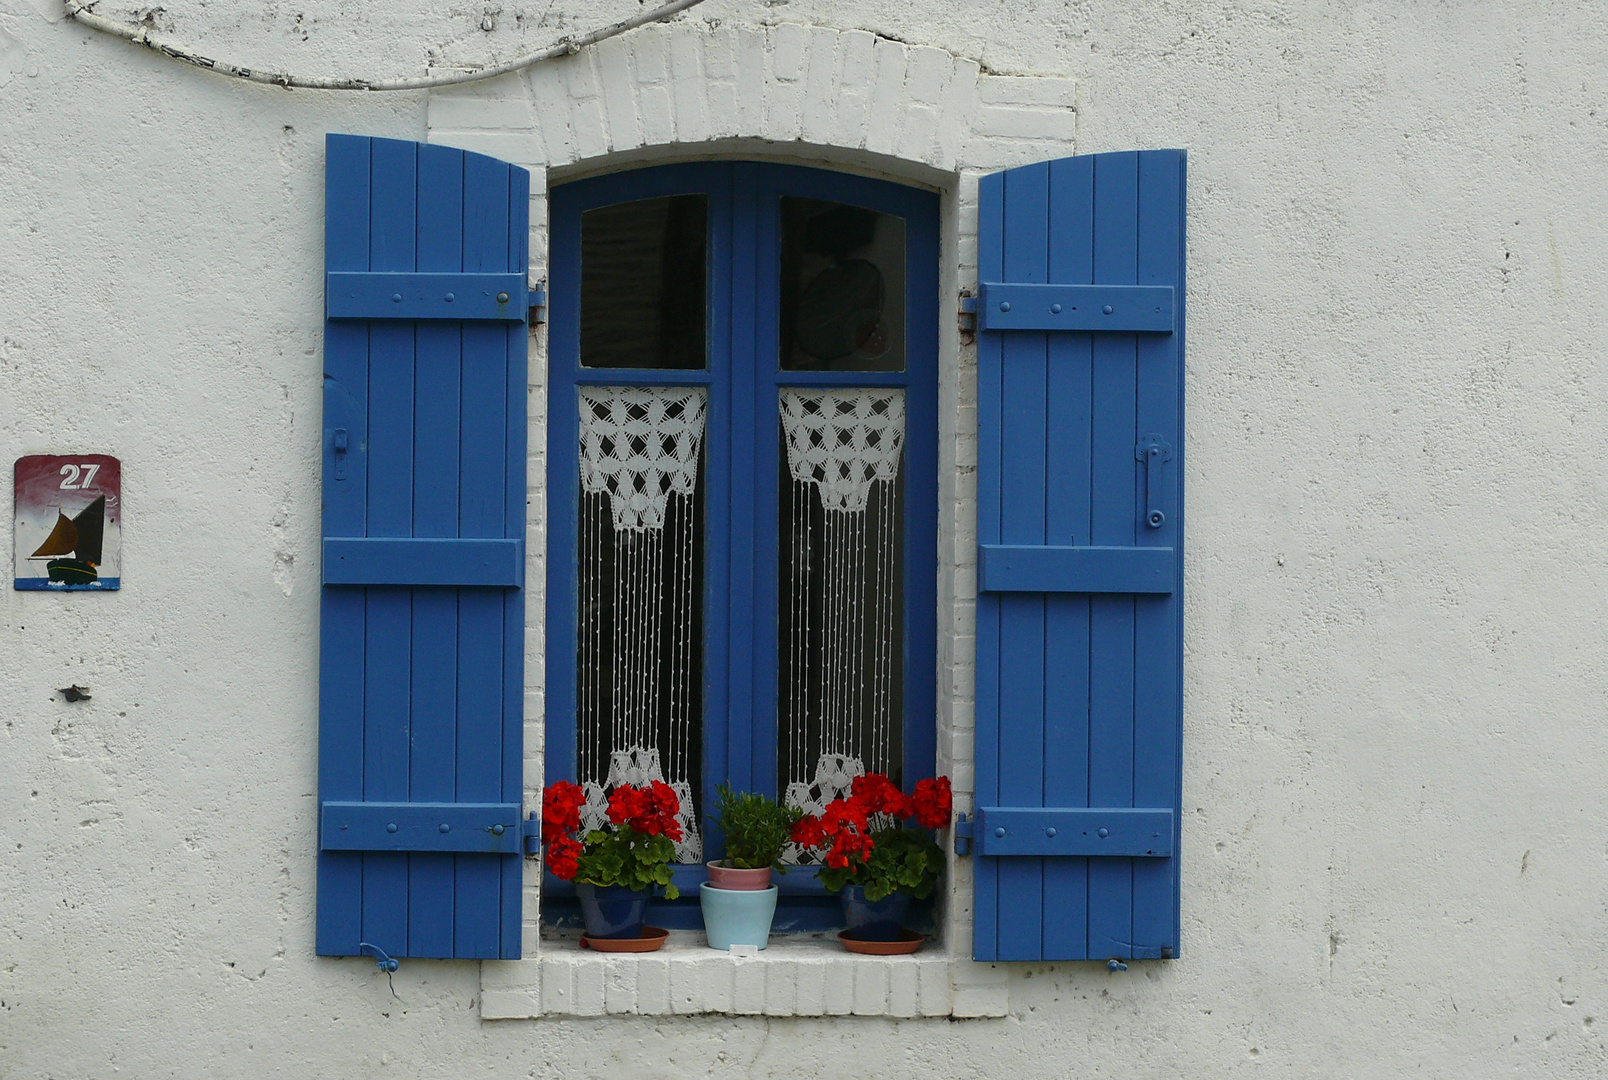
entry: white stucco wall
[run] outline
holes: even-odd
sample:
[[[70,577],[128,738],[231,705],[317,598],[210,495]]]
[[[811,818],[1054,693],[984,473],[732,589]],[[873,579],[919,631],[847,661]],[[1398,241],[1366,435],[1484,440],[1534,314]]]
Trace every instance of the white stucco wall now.
[[[102,450],[125,464],[124,591],[111,597],[0,592],[0,1076],[663,1076],[931,1076],[1600,1075],[1608,1002],[1604,576],[1594,552],[1605,509],[1608,312],[1608,5],[1589,4],[1139,3],[742,3],[710,0],[681,20],[713,31],[785,23],[870,32],[975,61],[989,74],[1072,80],[1079,152],[1176,145],[1190,149],[1183,959],[1112,974],[1093,964],[1010,968],[1007,1017],[964,1021],[726,1017],[482,1020],[480,964],[404,961],[394,1002],[369,963],[312,957],[323,133],[332,130],[421,139],[431,134],[428,97],[291,92],[221,80],[63,22],[53,0],[0,1],[0,446],[8,454]],[[150,19],[210,56],[318,74],[399,74],[521,50],[636,9],[634,4],[417,3],[224,5],[175,0]],[[95,698],[69,706],[51,691],[75,681]]]

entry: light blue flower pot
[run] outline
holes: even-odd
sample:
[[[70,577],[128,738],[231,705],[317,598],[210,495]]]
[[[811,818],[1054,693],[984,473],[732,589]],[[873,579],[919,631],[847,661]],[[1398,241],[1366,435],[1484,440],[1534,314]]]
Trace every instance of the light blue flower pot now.
[[[702,910],[709,947],[727,952],[733,945],[755,946],[760,949],[766,948],[779,893],[778,887],[773,885],[763,890],[741,890],[719,889],[705,883],[700,889]]]

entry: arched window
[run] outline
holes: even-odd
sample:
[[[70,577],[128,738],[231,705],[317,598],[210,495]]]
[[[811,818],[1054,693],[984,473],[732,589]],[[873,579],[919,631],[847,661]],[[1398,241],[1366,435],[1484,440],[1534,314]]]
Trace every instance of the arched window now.
[[[691,887],[722,847],[708,820],[718,782],[818,810],[861,772],[886,772],[905,787],[934,767],[938,236],[936,195],[891,183],[793,166],[735,162],[657,166],[553,187],[548,386],[547,778],[578,780],[597,816],[613,783],[662,779],[679,789],[685,809],[680,876]],[[778,928],[831,925],[837,907],[805,867],[784,877]],[[568,889],[549,876],[544,891],[545,917],[563,917]]]

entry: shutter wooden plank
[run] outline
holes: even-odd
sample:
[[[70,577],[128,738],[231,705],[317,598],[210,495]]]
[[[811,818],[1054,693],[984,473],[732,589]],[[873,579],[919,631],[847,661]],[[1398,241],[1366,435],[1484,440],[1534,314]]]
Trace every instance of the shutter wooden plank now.
[[[1134,756],[1134,799],[1137,806],[1181,806],[1180,721],[1182,645],[1173,608],[1166,601],[1146,597],[1135,601],[1135,692],[1134,743],[1144,751]],[[1137,543],[1171,549],[1178,579],[1182,580],[1181,542],[1183,445],[1179,425],[1182,397],[1181,332],[1161,337],[1137,337],[1138,367],[1137,429],[1141,436],[1157,432],[1172,446],[1172,460],[1163,465],[1160,477],[1167,495],[1160,502],[1170,507],[1167,520],[1159,529],[1140,524]],[[1138,164],[1138,283],[1143,284],[1182,282],[1183,238],[1183,166],[1178,154],[1141,153]],[[1176,952],[1179,920],[1178,861],[1134,860],[1133,890],[1132,956],[1150,958]]]
[[[456,799],[457,635],[458,592],[449,589],[419,588],[413,589],[412,688],[414,712],[411,799],[421,802],[446,802]],[[415,481],[414,536],[455,538],[458,533],[458,451],[460,440],[461,327],[454,323],[425,322],[415,326],[418,347]],[[419,204],[417,270],[456,274],[462,270],[463,224],[463,152],[454,149],[425,146],[418,149]],[[419,853],[410,855],[408,914],[410,956],[451,957],[454,953],[455,855]],[[415,572],[414,581],[428,580]]]
[[[1046,519],[1047,478],[1045,473],[1047,346],[1042,332],[1006,335],[1003,354],[1001,468],[1012,479],[1010,496],[1002,500],[1000,534],[1003,543],[1043,544]],[[1000,755],[999,797],[1003,805],[1037,806],[1043,804],[1045,647],[1043,595],[1009,594],[1000,597],[1000,668],[999,708],[1002,717],[1009,717],[1013,739],[1010,752]],[[1044,164],[1011,171],[1006,177],[1003,270],[1007,281],[1043,282],[1048,273],[1048,165]],[[1012,897],[1008,907],[1002,903],[999,928],[1000,948],[1006,955],[1036,955],[1042,951],[1043,862],[1035,857],[1006,860],[1000,867],[1000,895]]]
[[[1094,462],[1092,544],[1133,545],[1142,498],[1138,493],[1139,463],[1135,460],[1136,346],[1131,335],[1101,335],[1094,340]],[[1134,599],[1126,596],[1092,597],[1090,801],[1097,806],[1132,807],[1133,745]],[[1137,224],[1137,154],[1100,155],[1095,162],[1094,270],[1097,282],[1132,285],[1136,274]],[[1131,940],[1132,872],[1128,860],[1095,860],[1090,867],[1089,910],[1089,950],[1092,957],[1127,957]]]
[[[528,375],[527,369],[528,327],[522,323],[502,327],[506,351],[504,408],[507,445],[504,458],[504,537],[524,539],[528,509],[526,468]],[[501,796],[504,801],[521,801],[523,793],[524,672],[526,617],[523,595],[503,596],[502,733],[500,756]],[[521,856],[499,859],[500,926],[498,955],[506,960],[521,956],[522,891],[524,864]],[[530,194],[528,172],[509,166],[507,190],[509,214],[505,268],[527,279]]]
[[[465,324],[459,521],[462,536],[492,538],[505,536],[506,471],[510,468],[507,438],[507,331],[497,325]],[[482,803],[502,800],[502,745],[504,694],[504,596],[500,593],[464,590],[459,596],[460,634],[458,676],[459,712],[457,782],[458,799]],[[465,208],[463,269],[470,272],[494,272],[508,269],[509,166],[483,157],[467,155],[464,173]],[[495,861],[460,859],[457,873],[455,948],[458,956],[499,957],[502,916],[501,869]]]
[[[326,802],[321,806],[321,849],[402,852],[410,859],[410,885],[428,910],[422,912],[409,907],[410,941],[410,956],[451,956],[451,852],[514,854],[521,850],[520,803],[479,804],[449,801],[412,801],[400,803],[368,802]],[[445,893],[431,894],[419,888],[433,875],[419,873],[444,867],[449,873]],[[445,934],[441,952],[431,952],[430,941]],[[438,924],[444,913],[446,925]]]
[[[447,274],[387,272],[370,274],[332,273],[326,275],[326,317],[330,319],[372,319],[450,321],[474,320],[522,321],[526,318],[528,289],[524,276],[517,274]],[[433,214],[420,219],[420,239],[423,244],[427,227],[439,223]]]
[[[362,590],[323,590],[321,597],[319,787],[321,799],[362,799],[362,731],[366,597]],[[326,329],[322,491],[325,534],[363,535],[367,457],[366,408],[368,327],[361,324],[330,324]],[[333,269],[366,270],[368,263],[369,142],[365,139],[330,137],[327,150],[326,262]],[[318,857],[316,948],[323,955],[353,954],[361,937],[362,854],[321,851]],[[337,431],[345,432],[348,446],[337,476],[334,436]]]
[[[364,538],[331,538],[323,543],[324,585],[391,585],[493,587],[520,587],[523,583],[524,559],[523,541],[510,539],[449,539],[437,537],[397,538],[368,537]],[[454,511],[457,505],[456,446],[452,455],[440,467],[452,469],[452,484],[442,493],[428,488],[428,477],[442,470],[425,466],[422,454],[419,467],[419,503],[449,497]],[[430,410],[421,410],[421,423],[425,413],[444,411],[449,404],[452,409],[450,425],[456,438],[458,361],[455,340],[450,366],[454,384],[450,398],[437,400]],[[427,388],[426,367],[445,367],[443,358],[426,359],[426,341],[421,335],[419,373],[421,401]]]
[[[411,590],[405,587],[368,588],[364,733],[364,800],[408,801],[411,715]],[[369,477],[367,535],[404,538],[412,534],[414,438],[414,326],[408,323],[370,325],[369,434],[371,461],[376,464]],[[416,156],[413,144],[376,139],[371,150],[370,271],[410,271],[415,268],[417,204]],[[366,938],[389,953],[407,955],[408,855],[372,853],[364,855],[363,927]]]
[[[1000,543],[1002,394],[1004,334],[978,335],[978,535],[980,543]],[[997,598],[979,594],[977,602],[975,754],[977,805],[999,803],[1000,724],[997,708],[1000,689],[1000,619]],[[999,891],[1000,860],[978,858],[974,868],[973,956],[981,961],[999,958],[998,936],[1001,911]],[[979,273],[981,280],[998,280],[1003,276],[1004,174],[992,174],[979,179]]]
[[[1031,545],[1011,544],[979,546],[978,589],[984,592],[1168,594],[1175,589],[1175,562],[1173,549],[1083,545]],[[1072,363],[1051,364],[1050,377],[1052,384]],[[1063,425],[1056,423],[1047,439],[1058,440],[1068,437]],[[1064,400],[1064,395],[1051,398],[1051,415],[1060,416],[1054,405]],[[1051,483],[1059,485],[1066,477],[1051,472]]]
[[[1119,286],[1057,283],[1047,284],[1007,284],[985,283],[980,286],[977,308],[979,330],[1030,330],[1171,333],[1173,325],[1174,291],[1168,286]],[[1063,235],[1052,225],[1052,239]],[[382,299],[391,304],[391,294]]]
[[[1062,806],[1088,805],[1089,645],[1089,596],[1057,595],[1046,597],[1045,755],[1052,766],[1045,769],[1045,804]],[[1047,335],[1050,358],[1048,398],[1054,422],[1048,426],[1046,454],[1047,472],[1052,484],[1045,542],[1057,546],[1089,541],[1091,516],[1092,340],[1089,334],[1062,333]],[[1050,163],[1049,281],[1082,285],[1092,280],[1093,192],[1091,159],[1071,158]],[[1087,950],[1088,860],[1061,857],[1044,861],[1043,956],[1052,957],[1084,956]]]

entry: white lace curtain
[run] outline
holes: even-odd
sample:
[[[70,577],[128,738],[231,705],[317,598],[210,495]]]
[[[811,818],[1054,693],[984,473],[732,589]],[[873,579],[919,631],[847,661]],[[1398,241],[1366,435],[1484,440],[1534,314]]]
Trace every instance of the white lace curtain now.
[[[905,432],[904,393],[898,389],[840,390],[783,390],[780,403],[790,485],[784,537],[781,716],[780,750],[786,803],[812,813],[849,792],[855,775],[894,770],[902,745],[902,602],[899,585],[901,521],[897,486]],[[796,862],[804,857],[796,848],[788,854]]]
[[[701,862],[702,843],[690,781],[698,755],[696,707],[701,670],[701,643],[695,639],[698,569],[694,503],[707,407],[706,390],[694,387],[582,387],[580,393],[580,469],[583,492],[579,526],[578,772],[587,801],[582,813],[583,829],[600,828],[606,821],[607,793],[620,783],[668,782],[680,798],[683,839],[676,848],[678,862]]]

